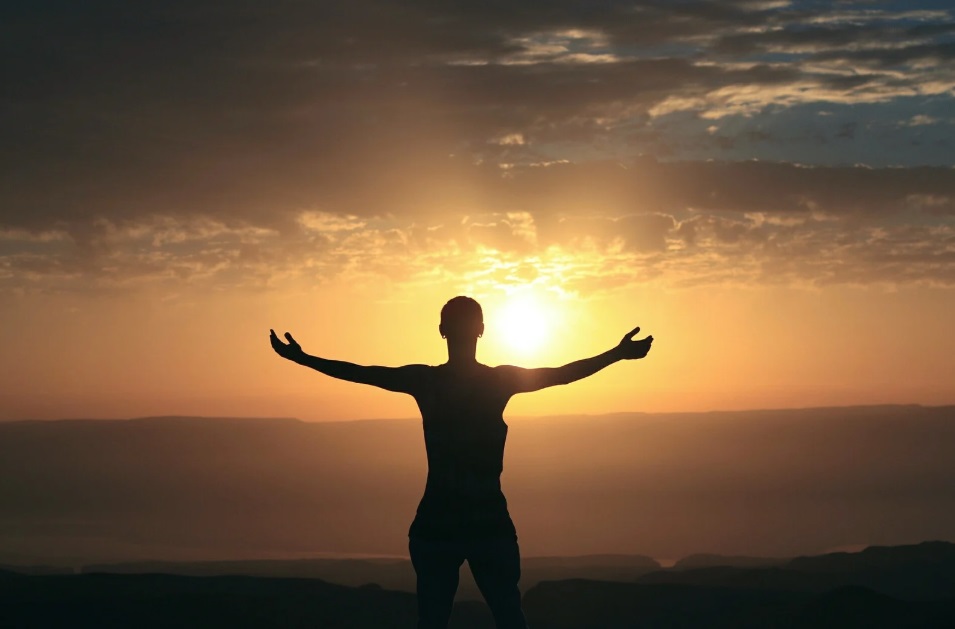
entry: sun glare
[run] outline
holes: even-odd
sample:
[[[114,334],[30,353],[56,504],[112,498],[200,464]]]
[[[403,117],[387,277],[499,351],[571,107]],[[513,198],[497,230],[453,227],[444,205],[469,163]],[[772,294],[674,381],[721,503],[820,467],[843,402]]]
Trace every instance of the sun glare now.
[[[546,311],[535,298],[528,295],[524,295],[513,298],[504,304],[497,316],[497,333],[501,335],[501,340],[510,348],[524,354],[532,353],[540,348],[547,339],[550,331],[550,322]]]

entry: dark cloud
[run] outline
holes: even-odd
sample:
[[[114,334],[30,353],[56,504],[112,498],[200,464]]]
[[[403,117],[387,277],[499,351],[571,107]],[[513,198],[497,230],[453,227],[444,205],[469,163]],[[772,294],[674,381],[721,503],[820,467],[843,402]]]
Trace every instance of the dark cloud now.
[[[842,60],[866,63],[873,67],[884,69],[906,65],[915,62],[932,62],[950,65],[955,58],[955,42],[945,42],[898,47],[884,47],[856,50],[830,50],[814,54],[812,59],[818,61]],[[950,28],[955,32],[955,24]]]
[[[755,32],[736,32],[719,37],[712,48],[713,52],[730,56],[751,55],[773,51],[779,51],[797,54],[817,53],[821,55],[836,55],[847,52],[865,52],[877,54],[900,50],[911,51],[916,55],[925,53],[926,49],[931,48],[927,43],[955,32],[955,22],[908,25],[894,25],[866,19],[865,15],[859,13],[857,21],[848,20],[829,24],[824,22],[814,25],[808,25],[803,21],[806,15],[790,16],[773,21],[773,28]]]
[[[182,89],[162,102],[148,99],[118,103],[90,101],[64,112],[54,107],[10,106],[11,143],[1,150],[3,200],[0,221],[18,225],[97,215],[116,217],[210,211],[244,217],[312,205],[335,204],[357,212],[368,205],[367,194],[388,187],[392,204],[421,207],[443,196],[436,182],[484,177],[464,160],[474,146],[486,150],[486,139],[521,128],[536,142],[564,141],[563,126],[577,127],[588,138],[601,134],[602,118],[615,117],[624,102],[629,113],[644,112],[682,84],[716,86],[727,73],[742,82],[782,82],[791,72],[760,67],[738,72],[695,67],[682,60],[649,60],[590,67],[493,66],[404,70],[400,72],[355,74],[324,91],[322,71],[310,77],[290,75],[271,103],[253,103],[234,94],[218,103],[202,103],[202,96]],[[462,151],[457,161],[446,158],[452,151]],[[376,178],[375,188],[366,186],[367,178]],[[440,83],[442,95],[428,86]],[[49,113],[48,124],[35,119]]]
[[[349,3],[173,1],[144,6],[97,0],[85,3],[37,2],[4,7],[0,25],[3,96],[0,101],[0,274],[6,285],[42,284],[44,278],[159,278],[265,278],[272,268],[292,268],[312,253],[323,268],[338,269],[357,255],[367,266],[380,253],[409,256],[445,243],[527,254],[549,245],[617,247],[631,255],[672,257],[677,247],[752,247],[781,248],[783,226],[753,225],[744,215],[837,216],[843,236],[852,220],[921,225],[924,215],[947,230],[955,189],[951,168],[915,166],[946,151],[925,151],[922,131],[895,118],[900,97],[921,94],[937,117],[951,103],[953,27],[950,12],[848,5],[833,13],[805,3],[729,2],[462,2],[361,0]],[[826,105],[869,104],[879,125],[843,119],[824,132],[812,128],[811,119]],[[822,164],[862,161],[833,158],[864,142],[869,163],[910,164],[903,169],[831,167]],[[350,233],[303,226],[303,212],[360,220]],[[796,145],[815,145],[816,167],[797,167]],[[766,124],[773,116],[808,104],[817,108],[787,118],[786,129]],[[722,163],[705,160],[748,153],[770,159]],[[927,248],[939,254],[940,237],[930,231]],[[933,268],[948,269],[943,255]]]
[[[556,165],[545,169],[527,169],[508,185],[506,198],[526,209],[532,207],[539,211],[579,212],[585,210],[620,213],[642,209],[678,212],[688,209],[725,212],[776,212],[804,214],[816,210],[842,215],[855,213],[873,215],[902,211],[913,196],[920,195],[948,199],[941,204],[951,212],[955,198],[955,170],[937,167],[872,169],[863,167],[816,167],[764,162],[698,162],[676,163],[643,159],[635,161]]]

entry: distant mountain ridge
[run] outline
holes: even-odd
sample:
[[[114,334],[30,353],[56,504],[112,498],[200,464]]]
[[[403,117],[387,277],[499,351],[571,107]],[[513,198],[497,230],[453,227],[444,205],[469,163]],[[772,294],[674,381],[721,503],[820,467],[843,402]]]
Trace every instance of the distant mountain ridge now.
[[[640,583],[693,585],[698,586],[794,591],[820,593],[846,587],[859,587],[901,600],[926,601],[945,599],[955,596],[955,544],[943,541],[931,541],[913,545],[886,547],[871,547],[857,553],[834,553],[808,557],[799,557],[775,566],[747,568],[732,566],[720,566],[683,570],[659,571],[637,578]]]
[[[730,410],[695,411],[691,412],[675,411],[650,413],[639,411],[621,411],[597,414],[559,414],[540,416],[516,416],[517,420],[536,419],[642,417],[689,416],[708,416],[730,415],[737,417],[749,414],[772,414],[832,412],[843,414],[866,414],[928,409],[955,409],[955,405],[928,405],[913,403],[890,404],[772,408],[765,408]],[[66,417],[50,419],[0,419],[0,424],[13,423],[100,422],[129,422],[182,420],[193,421],[261,421],[265,422],[288,421],[310,424],[347,424],[359,422],[402,421],[419,421],[412,417],[372,418],[345,420],[304,420],[298,417],[284,416],[273,417],[216,415],[174,415],[152,415],[122,418]]]
[[[914,545],[892,546],[869,546],[858,552],[839,552],[793,558],[785,565],[790,569],[811,572],[848,572],[861,569],[869,569],[890,568],[915,562],[933,564],[955,563],[955,544],[945,541],[926,541]]]
[[[644,413],[511,419],[503,482],[525,556],[617,554],[679,557],[701,547],[726,556],[790,557],[849,544],[895,544],[914,539],[947,539],[955,529],[955,407],[881,406],[771,411],[651,414]],[[420,421],[405,420],[308,423],[292,419],[155,417],[132,420],[26,421],[0,424],[0,563],[15,555],[18,563],[83,565],[141,560],[189,561],[330,554],[407,555],[407,529],[424,486],[426,467]]]
[[[262,577],[300,578],[316,578],[341,585],[356,586],[374,583],[388,589],[415,592],[415,575],[409,559],[301,559],[293,560],[204,562],[141,562],[82,566],[80,572],[89,574],[98,573],[121,574],[173,574],[185,576],[219,576],[236,575]],[[542,581],[581,578],[609,581],[633,581],[642,576],[661,569],[660,564],[648,557],[638,556],[595,555],[570,557],[522,557],[522,587],[527,590]],[[458,600],[481,600],[481,595],[468,569],[463,567]]]
[[[594,581],[652,585],[674,585],[754,591],[802,592],[813,595],[846,588],[860,588],[894,599],[912,601],[935,601],[950,598],[955,592],[955,543],[935,541],[895,547],[875,547],[856,553],[834,553],[785,561],[772,566],[746,568],[730,565],[736,558],[726,558],[728,563],[704,568],[663,569],[654,561],[639,556],[525,557],[522,561],[522,589],[529,592],[542,583],[562,581]],[[414,571],[407,559],[303,559],[283,561],[244,561],[184,563],[148,562],[84,566],[81,572],[85,574],[162,574],[199,577],[241,576],[263,578],[308,578],[353,587],[371,584],[391,590],[415,592]],[[0,574],[57,575],[57,568],[0,566]],[[462,579],[459,600],[482,600],[466,568],[462,568]],[[718,562],[718,557],[709,555],[707,561]]]
[[[698,553],[677,560],[671,569],[676,570],[685,570],[715,567],[726,567],[749,568],[775,566],[787,563],[791,559],[741,556],[727,556],[715,554]]]

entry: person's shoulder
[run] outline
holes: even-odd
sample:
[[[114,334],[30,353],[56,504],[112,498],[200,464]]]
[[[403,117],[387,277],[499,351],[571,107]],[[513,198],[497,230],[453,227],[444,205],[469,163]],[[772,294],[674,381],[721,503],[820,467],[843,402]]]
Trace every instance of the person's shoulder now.
[[[505,380],[509,380],[518,376],[523,370],[521,367],[508,364],[504,364],[491,368],[493,373],[498,379]]]
[[[408,364],[398,368],[401,381],[404,382],[408,392],[413,393],[424,391],[432,387],[435,380],[434,374],[436,373],[435,368],[429,365],[421,364]]]

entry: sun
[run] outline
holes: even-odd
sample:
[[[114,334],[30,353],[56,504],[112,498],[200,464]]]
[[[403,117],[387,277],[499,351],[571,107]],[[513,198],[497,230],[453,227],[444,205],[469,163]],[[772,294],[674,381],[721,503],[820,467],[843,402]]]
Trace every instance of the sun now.
[[[513,297],[503,305],[495,317],[496,323],[496,333],[500,335],[502,341],[510,348],[523,354],[530,354],[541,348],[549,336],[551,325],[547,310],[531,295],[522,295]]]

